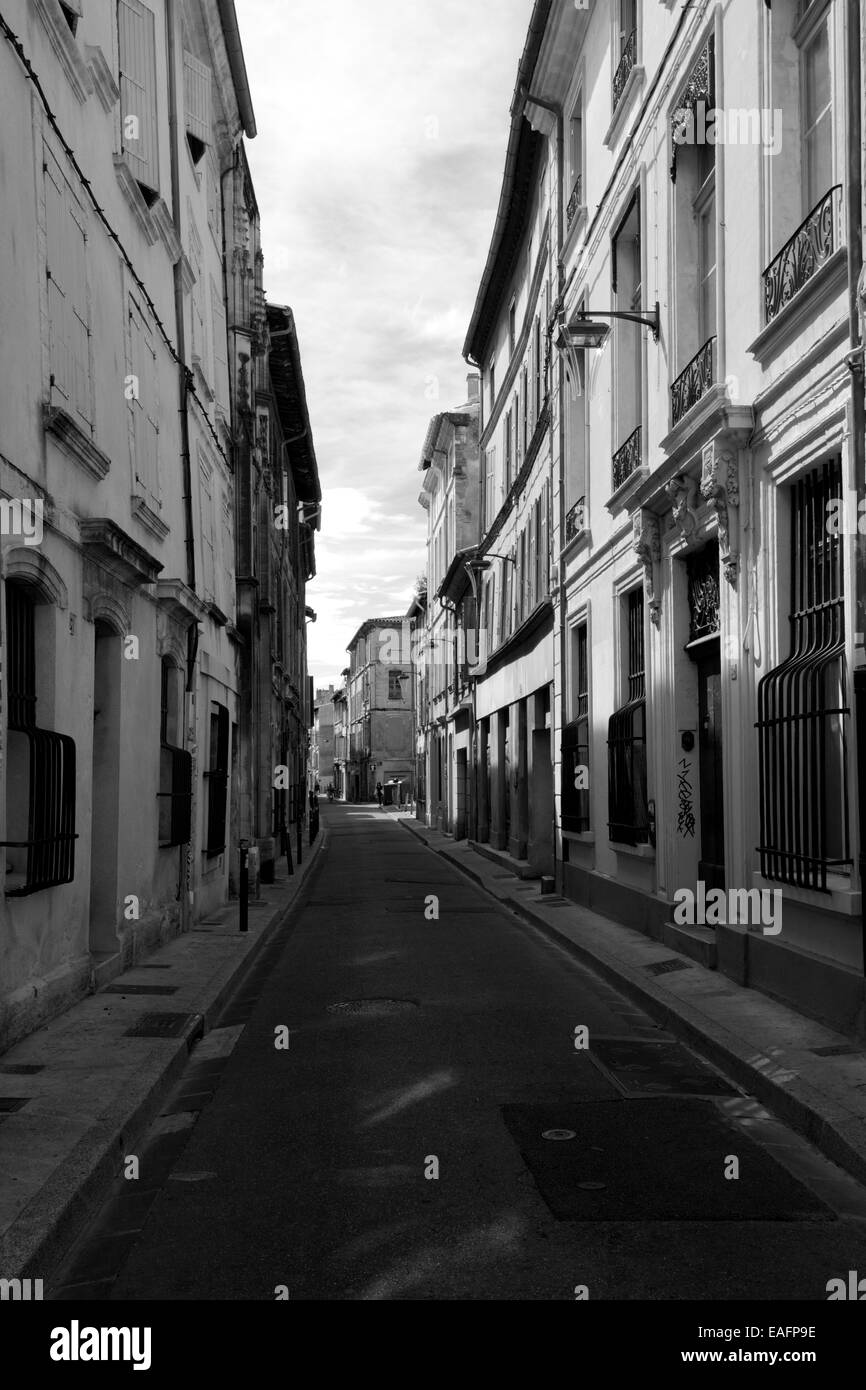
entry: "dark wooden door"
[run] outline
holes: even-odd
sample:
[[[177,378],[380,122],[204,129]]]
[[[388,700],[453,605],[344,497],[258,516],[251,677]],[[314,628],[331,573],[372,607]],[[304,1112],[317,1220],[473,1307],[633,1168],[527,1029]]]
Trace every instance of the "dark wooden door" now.
[[[725,888],[724,854],[723,761],[720,643],[716,640],[709,642],[698,658],[700,806],[701,856],[699,862],[699,876],[709,888]]]

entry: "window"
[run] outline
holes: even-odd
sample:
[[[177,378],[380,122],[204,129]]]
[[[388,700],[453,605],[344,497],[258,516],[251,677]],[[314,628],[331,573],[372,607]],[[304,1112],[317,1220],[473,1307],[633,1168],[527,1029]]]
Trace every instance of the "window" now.
[[[188,203],[189,227],[189,260],[195,279],[190,292],[191,333],[190,351],[193,365],[197,367],[208,389],[212,378],[208,334],[208,309],[203,271],[203,251],[202,244],[191,208]]]
[[[617,319],[614,325],[615,433],[620,445],[613,462],[613,490],[617,489],[641,463],[640,431],[642,411],[643,328],[641,324]],[[612,288],[617,311],[640,312],[642,295],[641,266],[641,216],[639,191],[636,191],[615,235],[612,246]]]
[[[46,271],[48,294],[50,384],[51,403],[65,409],[88,434],[92,434],[94,418],[92,376],[90,361],[90,332],[86,272],[87,235],[83,213],[48,146],[43,146],[44,185],[46,218]]]
[[[528,367],[524,365],[521,377],[522,411],[522,429],[521,434],[522,456],[525,456],[529,441],[529,414],[530,410],[529,391],[529,376]]]
[[[226,401],[225,392],[227,384],[227,327],[225,307],[220,287],[211,277],[211,314],[213,341],[214,375],[214,385],[217,398]]]
[[[189,843],[191,836],[192,758],[190,753],[180,748],[182,719],[181,673],[168,658],[163,658],[161,664],[160,776],[159,793],[159,847],[168,847]]]
[[[495,447],[489,447],[485,453],[486,472],[485,477],[485,526],[486,530],[491,526],[497,510],[495,494],[495,480],[496,452]]]
[[[578,210],[583,204],[583,126],[582,93],[577,99],[571,116],[569,130],[569,186],[570,196],[566,211],[567,228],[571,227]]]
[[[81,0],[60,0],[60,7],[67,24],[73,36],[75,35],[81,15]]]
[[[697,147],[705,157],[701,171],[703,178],[694,206],[694,215],[697,226],[698,260],[698,293],[699,343],[704,344],[716,333],[716,212],[714,158],[714,146],[704,145]]]
[[[211,702],[208,763],[204,774],[207,810],[206,856],[211,859],[225,850],[225,839],[228,775],[229,735],[229,720],[228,709],[217,702]]]
[[[403,686],[404,674],[398,669],[389,669],[388,674],[388,697],[389,701],[403,701]]]
[[[844,623],[843,537],[828,532],[829,503],[842,499],[842,459],[837,458],[798,481],[792,489],[790,650],[789,657],[762,679],[758,688],[758,714],[761,842],[759,848],[761,871],[766,878],[826,892],[829,869],[848,870],[852,865],[848,820],[848,772],[847,743],[850,715],[847,700]]]
[[[29,588],[10,579],[6,584],[6,647],[8,706],[8,736],[6,760],[6,870],[4,887],[7,898],[26,896],[43,889],[74,881],[76,754],[74,739],[37,726],[38,679],[37,646],[37,604]],[[44,655],[44,644],[40,641],[39,652]]]
[[[571,719],[562,731],[562,829],[574,833],[584,833],[590,830],[588,673],[588,627],[585,621],[572,630],[572,650],[570,707]]]
[[[491,358],[488,371],[489,397],[489,407],[491,415],[495,404],[496,393],[495,374],[495,359]]]
[[[627,593],[623,605],[627,690],[627,702],[610,717],[608,732],[608,765],[609,837],[612,842],[633,845],[648,843],[647,771],[646,758],[646,691],[644,661],[644,589],[638,588]]]
[[[159,411],[157,361],[150,322],[135,297],[130,294],[128,316],[130,373],[127,383],[126,394],[132,420],[133,450],[135,491],[156,515],[161,508],[159,472]]]
[[[629,76],[637,60],[637,0],[615,0],[616,5],[617,49],[615,53],[615,69],[613,82],[612,105],[615,110],[621,99]]]
[[[510,410],[505,413],[504,422],[504,487],[507,495],[513,480],[512,441],[512,414]]]
[[[513,356],[515,350],[516,340],[516,301],[512,300],[509,310],[508,321],[509,353],[509,357]]]
[[[801,53],[802,125],[803,215],[807,213],[823,198],[832,170],[832,98],[829,37],[829,9],[804,43]]]
[[[160,192],[158,163],[156,58],[154,13],[138,0],[118,0],[118,23],[120,74],[122,149],[148,206],[155,202]]]
[[[533,356],[535,391],[534,417],[537,422],[541,413],[543,402],[543,367],[541,319],[540,315],[535,318],[534,331]]]
[[[211,69],[192,54],[184,50],[184,95],[186,136],[193,163],[198,165],[211,141]]]

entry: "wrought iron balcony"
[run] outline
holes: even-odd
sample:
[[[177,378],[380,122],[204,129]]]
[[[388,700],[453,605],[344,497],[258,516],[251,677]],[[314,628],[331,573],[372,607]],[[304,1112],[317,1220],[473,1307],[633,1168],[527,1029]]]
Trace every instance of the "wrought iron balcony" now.
[[[567,230],[570,228],[580,206],[582,201],[582,174],[578,174],[570,197],[566,209],[566,222]]]
[[[641,425],[632,434],[613,456],[612,461],[612,476],[613,489],[615,493],[641,465]]]
[[[637,42],[637,32],[635,28],[631,33],[625,43],[620,61],[613,79],[613,110],[615,111],[620,101],[628,78],[636,62]]]
[[[810,213],[763,273],[766,324],[769,324],[807,283],[817,271],[842,244],[841,225],[842,188],[836,184]]]
[[[565,520],[565,540],[567,544],[581,534],[585,529],[586,524],[585,509],[585,497],[581,497],[567,512]]]
[[[671,385],[672,415],[672,423],[674,427],[684,415],[698,402],[714,383],[715,377],[715,351],[716,337],[711,337],[703,345]]]

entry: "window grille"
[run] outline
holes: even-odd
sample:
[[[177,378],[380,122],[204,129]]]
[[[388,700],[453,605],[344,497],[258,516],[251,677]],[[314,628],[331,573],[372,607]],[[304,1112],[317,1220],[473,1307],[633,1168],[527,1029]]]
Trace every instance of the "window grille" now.
[[[828,870],[852,867],[848,820],[847,738],[849,717],[844,626],[843,538],[828,528],[828,503],[842,499],[842,459],[838,457],[800,479],[792,488],[790,655],[763,678],[758,687],[758,718],[760,797],[760,866],[765,878],[826,892]]]

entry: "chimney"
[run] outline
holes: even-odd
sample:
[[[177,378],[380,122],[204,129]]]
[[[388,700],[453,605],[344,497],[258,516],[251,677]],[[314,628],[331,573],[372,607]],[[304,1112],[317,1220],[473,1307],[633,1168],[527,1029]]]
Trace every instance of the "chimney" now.
[[[480,375],[476,372],[472,372],[467,375],[467,390],[469,402],[478,401],[480,394]]]

